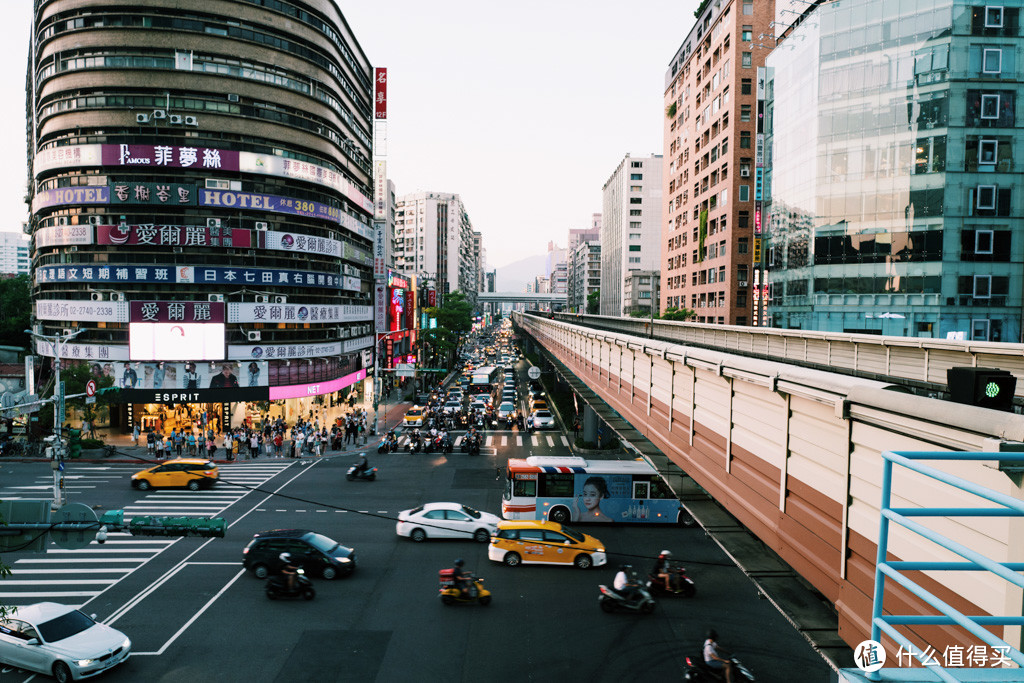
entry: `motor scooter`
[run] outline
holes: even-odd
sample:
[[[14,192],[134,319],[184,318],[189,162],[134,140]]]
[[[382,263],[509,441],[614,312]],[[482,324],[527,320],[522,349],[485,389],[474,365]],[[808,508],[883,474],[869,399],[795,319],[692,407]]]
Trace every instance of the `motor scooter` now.
[[[440,441],[440,451],[446,454],[449,454],[453,452],[453,443],[451,437],[446,434],[442,437],[439,437]]]
[[[702,649],[695,657],[685,656],[687,668],[684,674],[684,680],[688,683],[719,683],[725,680],[724,670],[711,668],[704,662]],[[753,673],[735,657],[729,656],[729,660],[732,665],[732,682],[739,683],[743,681],[754,682],[755,678]]]
[[[397,439],[392,431],[382,439],[378,447],[378,453],[388,453],[396,451],[398,447],[397,444]]]
[[[315,596],[315,591],[310,580],[305,577],[303,569],[300,567],[296,569],[296,575],[293,590],[288,590],[286,577],[279,575],[275,575],[268,578],[265,589],[265,593],[268,599],[274,600],[280,598],[296,598],[300,597],[306,600],[312,600]]]
[[[608,614],[619,610],[637,612],[649,615],[654,610],[656,602],[649,592],[642,586],[638,584],[634,584],[635,595],[628,598],[617,591],[604,585],[599,585],[600,594],[599,599],[600,608]]]
[[[473,576],[468,577],[471,586],[464,591],[457,587],[454,576],[454,569],[449,569],[440,570],[439,575],[440,585],[439,596],[443,604],[448,605],[477,602],[482,605],[489,605],[492,599],[492,593],[483,586],[484,579]]]
[[[409,440],[405,446],[405,451],[415,453],[420,451],[422,447],[422,438],[418,429],[410,435]]]
[[[348,470],[346,474],[346,479],[349,481],[359,480],[370,481],[374,481],[377,473],[377,468],[375,467],[360,471],[357,471],[357,465],[352,465]]]
[[[653,574],[648,574],[646,585],[647,589],[653,594],[658,595],[677,595],[689,598],[696,596],[696,587],[694,582],[687,574],[685,568],[677,564],[673,563],[669,565],[669,574],[675,576],[675,582],[678,588],[674,590],[666,588],[661,578]]]

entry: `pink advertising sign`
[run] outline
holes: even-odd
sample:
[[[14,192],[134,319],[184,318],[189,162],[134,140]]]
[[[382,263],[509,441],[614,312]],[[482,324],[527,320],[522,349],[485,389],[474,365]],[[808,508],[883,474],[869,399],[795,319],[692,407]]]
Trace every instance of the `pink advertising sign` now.
[[[340,390],[366,378],[367,371],[363,369],[337,379],[318,383],[271,387],[269,396],[270,400],[305,397],[325,394]]]

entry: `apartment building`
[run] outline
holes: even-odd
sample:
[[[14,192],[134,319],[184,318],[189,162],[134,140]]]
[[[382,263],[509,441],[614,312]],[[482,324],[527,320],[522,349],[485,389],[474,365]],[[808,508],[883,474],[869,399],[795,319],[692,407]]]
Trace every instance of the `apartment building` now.
[[[601,276],[600,311],[601,315],[622,316],[624,307],[624,279],[631,270],[658,270],[661,260],[660,242],[662,205],[662,155],[636,156],[626,154],[603,187],[603,204],[601,232]]]
[[[662,226],[661,307],[693,308],[696,322],[745,325],[753,324],[751,278],[755,236],[756,210],[755,165],[757,72],[773,44],[770,25],[775,18],[773,0],[725,0],[707,5],[671,61],[665,78],[664,161],[664,193],[667,198]]]

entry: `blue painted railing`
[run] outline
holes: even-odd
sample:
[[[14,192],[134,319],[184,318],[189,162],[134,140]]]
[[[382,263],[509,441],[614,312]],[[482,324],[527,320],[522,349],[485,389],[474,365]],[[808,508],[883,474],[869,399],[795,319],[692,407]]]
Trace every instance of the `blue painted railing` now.
[[[884,632],[941,680],[950,683],[961,683],[963,668],[955,671],[941,666],[923,648],[917,649],[910,640],[895,628],[899,625],[958,625],[981,641],[1003,652],[1004,657],[1024,668],[1024,654],[983,627],[997,625],[1024,625],[1024,616],[965,615],[904,575],[904,571],[988,571],[1024,589],[1024,563],[997,562],[910,519],[914,517],[1024,517],[1024,502],[921,463],[926,460],[1024,462],[1024,453],[939,452],[884,452],[883,457],[883,473],[881,485],[880,525],[871,626],[871,639],[880,642],[880,635]],[[1001,506],[980,508],[891,508],[893,465],[898,465]],[[965,558],[966,562],[909,561],[886,561],[890,523],[895,523]],[[886,577],[891,579],[936,610],[939,615],[884,615],[883,604]],[[866,674],[870,681],[883,681],[886,670]]]

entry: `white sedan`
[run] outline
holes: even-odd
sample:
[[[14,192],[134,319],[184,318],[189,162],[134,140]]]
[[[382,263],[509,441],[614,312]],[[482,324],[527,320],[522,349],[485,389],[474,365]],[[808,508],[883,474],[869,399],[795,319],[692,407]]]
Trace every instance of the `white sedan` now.
[[[0,619],[0,663],[52,676],[60,683],[90,677],[111,668],[127,659],[131,650],[131,641],[122,633],[95,620],[72,607],[50,602],[42,602],[13,609],[6,617]]]
[[[510,402],[504,402],[500,404],[497,413],[497,419],[505,419],[510,415],[515,413],[515,407],[514,403]]]
[[[533,429],[545,429],[554,428],[555,424],[553,416],[549,410],[537,410],[532,413],[533,425]]]
[[[396,533],[400,536],[408,537],[417,542],[421,542],[429,538],[449,538],[470,539],[483,543],[487,542],[496,531],[500,518],[496,515],[476,510],[468,506],[449,502],[427,503],[414,509],[399,512]]]

